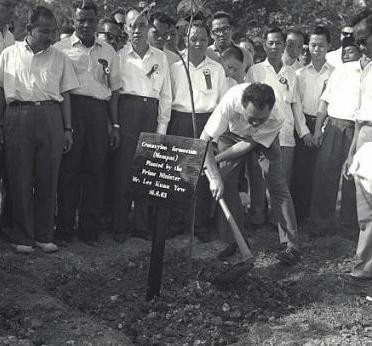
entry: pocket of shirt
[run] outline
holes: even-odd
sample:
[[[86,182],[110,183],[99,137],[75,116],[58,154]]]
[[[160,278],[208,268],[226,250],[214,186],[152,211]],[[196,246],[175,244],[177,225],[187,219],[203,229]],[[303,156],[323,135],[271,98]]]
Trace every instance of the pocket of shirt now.
[[[152,88],[155,93],[159,94],[163,83],[163,79],[161,75],[162,74],[155,74],[155,73],[151,76],[152,82]]]
[[[60,79],[58,74],[54,71],[48,70],[43,70],[45,71],[41,71],[42,81],[44,83],[43,90],[44,90],[49,93],[47,94],[59,95],[60,93],[60,82],[59,84]]]

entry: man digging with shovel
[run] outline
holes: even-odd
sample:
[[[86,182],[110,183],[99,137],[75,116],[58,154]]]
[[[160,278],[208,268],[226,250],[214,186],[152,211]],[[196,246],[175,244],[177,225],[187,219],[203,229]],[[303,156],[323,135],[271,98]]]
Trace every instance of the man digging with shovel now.
[[[284,121],[276,112],[271,112],[275,105],[275,95],[273,90],[269,85],[258,83],[244,83],[231,88],[225,95],[210,117],[202,133],[200,138],[206,140],[218,140],[219,153],[215,156],[209,151],[206,158],[205,164],[212,194],[217,200],[221,200],[223,193],[227,204],[232,211],[235,220],[237,220],[238,228],[243,229],[242,205],[238,194],[238,183],[240,167],[245,157],[253,150],[260,150],[260,163],[272,200],[273,213],[277,219],[279,228],[282,233],[281,241],[286,243],[286,249],[278,254],[278,259],[285,264],[296,264],[300,259],[296,219],[292,200],[282,168],[278,135]],[[216,278],[216,283],[223,284],[233,282],[253,267],[254,258],[249,250],[249,254],[242,253],[244,262],[235,266],[230,270]],[[241,250],[245,247],[238,240],[237,244]],[[220,202],[221,208],[226,205],[224,201]],[[232,231],[236,240],[236,232]],[[220,169],[216,167],[220,164]]]

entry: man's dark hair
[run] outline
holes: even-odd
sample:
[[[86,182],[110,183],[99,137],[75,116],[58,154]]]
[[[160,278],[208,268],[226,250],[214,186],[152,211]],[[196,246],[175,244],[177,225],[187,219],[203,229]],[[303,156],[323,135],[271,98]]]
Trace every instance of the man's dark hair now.
[[[351,46],[355,47],[359,49],[358,45],[357,45],[353,36],[349,36],[351,37],[347,37],[343,38],[342,43],[342,48],[350,47]]]
[[[276,101],[274,92],[272,88],[268,85],[263,83],[252,83],[245,89],[243,93],[241,102],[244,108],[246,108],[250,102],[256,107],[261,110],[267,105],[271,111]]]
[[[210,30],[207,24],[203,22],[196,22],[198,23],[193,23],[190,28],[190,30],[191,32],[191,28],[195,27],[196,28],[204,28],[206,31],[209,38],[210,34]]]
[[[166,14],[161,12],[154,12],[154,13],[150,15],[149,20],[149,24],[150,22],[153,26],[156,19],[158,21],[161,23],[167,24],[169,28],[175,25],[175,21]]]
[[[212,17],[212,21],[214,20],[226,18],[228,21],[230,26],[233,26],[233,21],[232,16],[228,13],[224,11],[218,11],[214,13]]]
[[[222,58],[224,59],[232,57],[239,61],[243,63],[244,61],[244,54],[241,48],[237,46],[233,45],[222,52]]]
[[[104,17],[98,21],[96,32],[98,33],[103,31],[105,23],[106,24],[111,24],[117,26],[118,29],[120,29],[120,24],[116,22],[114,18],[110,17]]]
[[[110,16],[113,17],[117,14],[120,14],[125,16],[126,14],[126,10],[124,8],[120,8],[120,7],[118,8],[111,13]]]
[[[264,37],[264,39],[267,40],[268,35],[271,34],[277,33],[281,35],[284,43],[286,38],[286,37],[283,31],[278,27],[272,27],[274,28],[270,28],[265,32]]]
[[[331,43],[331,34],[329,30],[329,29],[324,26],[317,26],[310,32],[310,36],[313,35],[320,35],[325,36],[328,44]]]
[[[298,28],[293,27],[291,28],[287,29],[285,33],[286,39],[288,35],[293,34],[297,36],[303,37],[301,38],[304,39],[304,33]]]
[[[54,15],[53,12],[49,9],[43,6],[38,6],[35,8],[31,9],[28,13],[27,22],[27,26],[34,27],[38,24],[40,18],[43,17],[48,19],[52,19],[56,20]]]
[[[73,9],[76,10],[78,9],[83,10],[94,10],[94,11],[97,16],[98,12],[98,8],[96,4],[91,0],[78,0],[73,3]]]
[[[60,31],[60,34],[67,34],[71,35],[73,34],[75,30],[73,26],[68,25],[64,25],[64,27],[63,25]]]
[[[241,42],[249,42],[250,44],[254,45],[254,43],[252,39],[250,38],[249,34],[245,33],[241,35],[240,36],[237,41],[240,43]]]

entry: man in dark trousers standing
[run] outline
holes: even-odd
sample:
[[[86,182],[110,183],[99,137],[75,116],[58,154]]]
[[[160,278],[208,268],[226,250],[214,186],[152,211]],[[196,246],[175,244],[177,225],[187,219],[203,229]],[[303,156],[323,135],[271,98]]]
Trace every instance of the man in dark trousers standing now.
[[[121,75],[123,87],[120,92],[119,109],[119,120],[122,139],[120,147],[116,153],[115,166],[115,182],[116,192],[114,197],[113,220],[113,228],[116,240],[123,243],[126,239],[128,231],[128,215],[132,200],[129,191],[129,180],[132,162],[140,132],[155,132],[161,134],[166,134],[171,111],[172,98],[168,63],[166,55],[160,50],[149,45],[147,40],[148,38],[149,24],[144,13],[132,9],[127,12],[126,21],[126,29],[128,33],[130,43],[125,46],[119,53]],[[147,207],[138,203],[135,207],[136,225],[136,234],[146,238],[151,236],[147,223]]]
[[[98,14],[96,5],[90,0],[74,2],[74,20],[75,32],[72,36],[57,43],[56,47],[69,56],[73,63],[79,82],[80,86],[72,91],[71,99],[72,107],[72,128],[74,132],[75,144],[72,151],[64,157],[61,167],[58,196],[58,230],[57,235],[64,240],[70,241],[72,237],[76,210],[80,198],[80,207],[78,234],[80,239],[90,245],[96,245],[103,218],[104,170],[109,144],[114,150],[118,145],[120,140],[119,127],[117,120],[117,104],[118,96],[117,91],[121,85],[118,64],[118,58],[112,46],[100,40],[95,38]],[[108,118],[112,123],[112,131],[108,131]]]
[[[50,46],[55,39],[57,28],[56,20],[52,12],[44,7],[37,7],[28,15],[27,34],[25,40],[5,49],[0,57],[0,98],[1,136],[5,136],[6,167],[8,174],[13,205],[13,232],[9,235],[17,253],[32,253],[34,244],[45,252],[55,252],[59,249],[52,241],[53,237],[55,202],[55,197],[57,190],[58,173],[63,151],[69,151],[72,145],[70,99],[68,92],[79,85],[70,60],[58,50]]]

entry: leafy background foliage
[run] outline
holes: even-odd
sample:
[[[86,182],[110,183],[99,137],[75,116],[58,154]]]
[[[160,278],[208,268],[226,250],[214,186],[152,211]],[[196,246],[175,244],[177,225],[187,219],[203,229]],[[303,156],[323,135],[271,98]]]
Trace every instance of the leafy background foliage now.
[[[352,0],[309,0],[305,1],[301,0],[196,0],[204,9],[208,9],[212,12],[223,9],[233,14],[237,33],[249,31],[252,37],[259,35],[269,26],[277,25],[283,28],[291,26],[298,25],[307,31],[315,24],[321,24],[325,25],[331,29],[333,35],[334,45],[337,46],[341,27],[349,22],[354,12]],[[13,0],[16,4],[15,16],[14,18],[17,38],[22,38],[24,32],[27,10],[38,4],[42,5],[46,5],[53,9],[56,14],[61,25],[68,23],[71,19],[72,14],[71,7],[73,0]],[[138,0],[131,0],[127,1],[119,0],[96,0],[102,15],[107,14],[120,7],[124,8],[138,4]],[[171,0],[157,0],[157,9],[176,17],[176,11],[179,1]]]

